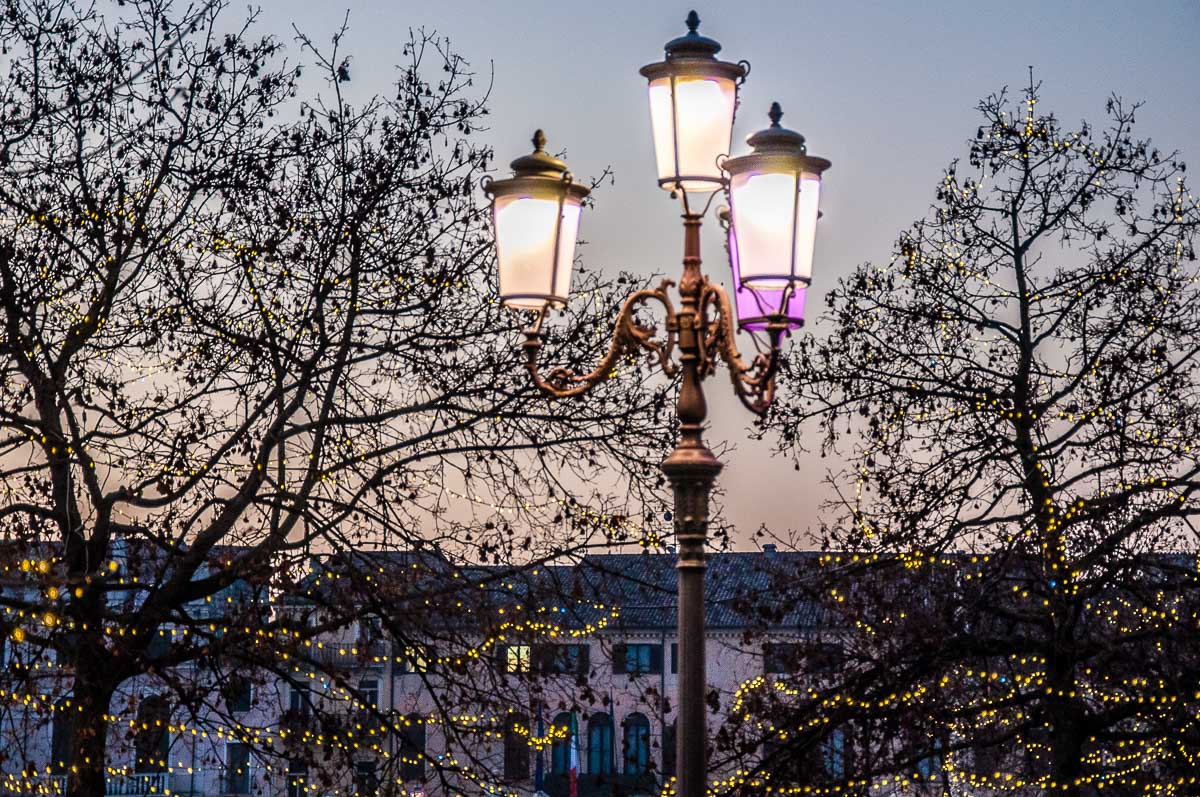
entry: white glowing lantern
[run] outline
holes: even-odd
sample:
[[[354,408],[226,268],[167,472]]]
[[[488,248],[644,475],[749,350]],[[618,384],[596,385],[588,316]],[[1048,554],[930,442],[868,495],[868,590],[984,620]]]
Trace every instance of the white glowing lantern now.
[[[822,173],[831,165],[828,160],[807,155],[803,135],[780,127],[782,112],[775,102],[770,111],[771,127],[753,134],[746,139],[753,149],[750,154],[726,159],[722,165],[728,174],[732,225],[737,234],[733,238],[741,285],[751,288],[777,290],[786,286],[811,283]]]
[[[497,249],[500,297],[505,306],[520,310],[540,310],[548,304],[559,305],[566,303],[569,293],[575,246],[578,234],[582,200],[589,194],[589,189],[573,180],[565,164],[544,152],[545,136],[539,129],[533,139],[535,152],[512,161],[513,177],[485,184],[485,190],[492,198],[492,213]]]
[[[689,33],[666,43],[664,61],[644,66],[639,72],[650,81],[648,89],[659,185],[665,189],[697,193],[710,193],[723,186],[724,178],[717,161],[722,156],[728,154],[736,106],[737,88],[746,73],[746,65],[718,61],[714,56],[722,47],[717,41],[697,34],[699,18],[693,10],[687,20]]]

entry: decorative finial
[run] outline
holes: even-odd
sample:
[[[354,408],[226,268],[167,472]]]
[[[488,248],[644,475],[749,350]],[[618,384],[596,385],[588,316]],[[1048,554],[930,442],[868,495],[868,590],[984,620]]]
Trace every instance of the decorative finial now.
[[[698,35],[697,30],[700,23],[700,18],[695,10],[691,10],[687,16],[686,23],[689,30],[689,35]]]
[[[780,104],[777,102],[773,102],[770,107],[768,116],[771,122],[771,127],[776,128],[780,127],[780,122],[782,118],[783,114]]]
[[[538,128],[533,135],[532,140],[535,150],[535,152],[543,152],[547,140],[543,130]]]

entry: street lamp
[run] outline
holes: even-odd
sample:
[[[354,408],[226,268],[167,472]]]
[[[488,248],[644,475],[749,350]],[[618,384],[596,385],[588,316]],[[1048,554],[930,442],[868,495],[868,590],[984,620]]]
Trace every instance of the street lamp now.
[[[699,18],[693,10],[687,20],[689,33],[667,43],[665,59],[640,70],[648,81],[659,185],[682,200],[684,235],[683,271],[678,284],[678,307],[670,295],[671,279],[628,296],[617,316],[609,350],[595,369],[582,374],[561,366],[542,374],[538,362],[548,307],[566,302],[580,202],[588,192],[572,180],[566,165],[544,153],[544,136],[535,133],[535,153],[512,162],[513,177],[484,183],[492,199],[502,302],[513,309],[535,311],[534,322],[524,330],[525,366],[537,388],[552,398],[578,396],[611,377],[620,358],[646,351],[668,376],[681,378],[676,408],[680,431],[677,444],[661,466],[674,491],[674,522],[678,554],[678,700],[677,795],[703,797],[706,791],[705,548],[711,487],[722,466],[703,441],[702,428],[708,412],[701,382],[715,372],[718,358],[729,367],[736,396],[754,413],[764,415],[773,401],[783,336],[802,323],[805,286],[810,282],[820,177],[830,162],[807,155],[802,135],[781,128],[779,105],[771,106],[771,127],[747,138],[754,151],[738,158],[727,158],[738,87],[749,66],[716,61],[719,43],[698,33]],[[727,191],[731,208],[724,216],[738,307],[736,316],[725,291],[700,271],[700,226],[718,188]],[[638,306],[656,301],[665,311],[665,336],[634,321]],[[765,344],[748,363],[738,351],[735,340],[737,327],[765,335]],[[688,195],[705,197],[703,208],[692,208]]]
[[[688,33],[666,43],[664,60],[643,67],[639,73],[649,81],[648,90],[654,141],[660,186],[668,190],[710,193],[724,186],[725,182],[717,162],[719,157],[728,154],[736,105],[737,88],[748,72],[748,63],[719,62],[715,57],[722,47],[719,43],[698,33],[699,17],[693,10],[687,18]]]
[[[493,224],[496,235],[500,296],[504,305],[516,309],[540,310],[548,304],[563,305],[567,300],[582,201],[589,193],[588,188],[574,181],[564,162],[545,153],[546,138],[542,130],[537,130],[533,136],[534,152],[511,162],[513,177],[491,182],[486,188],[493,197],[492,208]]]

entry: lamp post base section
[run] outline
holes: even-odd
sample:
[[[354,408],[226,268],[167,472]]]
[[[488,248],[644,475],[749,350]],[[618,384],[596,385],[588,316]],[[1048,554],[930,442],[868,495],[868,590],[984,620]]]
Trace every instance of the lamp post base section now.
[[[706,543],[710,492],[722,466],[709,449],[693,440],[679,445],[661,466],[673,488],[675,505],[674,523],[678,553],[678,644],[677,776],[676,793],[679,797],[705,797],[707,782],[707,763],[705,598]]]

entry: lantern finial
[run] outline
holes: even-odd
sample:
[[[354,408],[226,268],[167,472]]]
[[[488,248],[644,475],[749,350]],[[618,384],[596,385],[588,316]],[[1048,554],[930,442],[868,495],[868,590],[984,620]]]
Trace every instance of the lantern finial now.
[[[781,105],[777,102],[773,102],[770,107],[768,116],[771,123],[769,127],[758,131],[747,137],[747,142],[758,153],[774,152],[795,153],[802,155],[806,154],[805,137],[798,132],[782,127],[780,123],[783,116]]]
[[[531,140],[535,150],[531,154],[522,156],[511,162],[510,166],[515,176],[546,176],[560,179],[568,170],[566,165],[563,161],[548,154],[545,150],[547,139],[542,129],[537,129],[534,133]]]
[[[777,128],[780,127],[780,122],[783,116],[783,113],[780,104],[777,102],[773,102],[770,107],[768,116],[771,122],[771,127]]]
[[[715,40],[697,33],[701,19],[695,10],[691,10],[686,19],[688,33],[673,39],[665,44],[665,50],[667,59],[686,58],[694,58],[713,59],[717,52],[721,51],[721,45]]]

